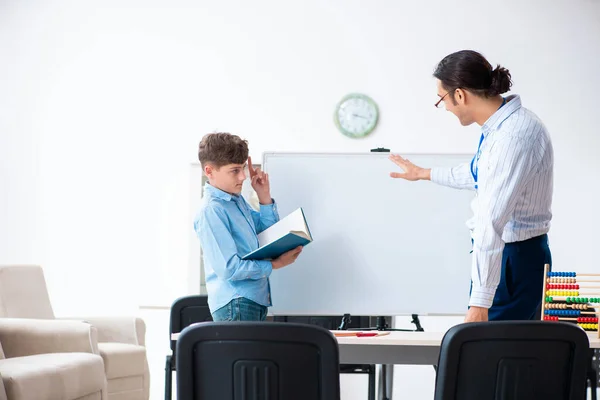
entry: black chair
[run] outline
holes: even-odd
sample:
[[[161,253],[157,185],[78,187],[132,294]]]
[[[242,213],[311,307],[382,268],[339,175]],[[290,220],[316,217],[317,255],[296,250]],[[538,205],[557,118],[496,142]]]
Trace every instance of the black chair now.
[[[590,389],[591,396],[590,399],[593,400],[597,400],[597,390],[600,383],[600,349],[590,349],[590,363],[588,368],[587,379],[587,385]]]
[[[589,340],[585,332],[577,326],[564,322],[526,321],[499,321],[461,324],[451,328],[444,337],[441,345],[435,391],[435,400],[585,400],[585,382],[588,363]]]
[[[191,324],[201,322],[212,321],[212,317],[209,309],[207,296],[203,295],[193,295],[176,299],[171,306],[170,317],[169,337],[172,354],[166,356],[165,377],[165,400],[171,400],[172,396],[172,375],[175,370],[176,364],[176,341],[171,340],[171,333],[178,333]]]
[[[340,400],[339,377],[339,358],[337,341],[330,331],[322,328],[305,324],[252,322],[213,322],[189,326],[182,331],[177,342],[177,388],[178,400],[232,400],[236,399],[261,400]]]
[[[337,330],[342,321],[343,316],[274,316],[272,321],[279,322],[285,322],[300,323],[319,326],[329,330]],[[376,392],[376,366],[373,364],[340,364],[340,373],[347,374],[368,374],[368,400],[375,400]],[[370,316],[353,316],[345,323],[345,329],[356,329],[370,327]]]

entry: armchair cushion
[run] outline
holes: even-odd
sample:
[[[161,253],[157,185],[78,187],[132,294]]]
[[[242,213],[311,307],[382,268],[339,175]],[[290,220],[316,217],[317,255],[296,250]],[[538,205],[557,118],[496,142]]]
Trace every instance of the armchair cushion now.
[[[119,343],[99,343],[99,350],[105,364],[105,368],[107,379],[126,377],[139,376],[144,375],[146,367],[146,351],[145,347],[135,345]]]
[[[71,400],[106,390],[106,383],[102,358],[97,355],[86,353],[58,353],[54,354],[42,354],[30,356],[11,358],[0,360],[0,371],[8,398],[13,399],[44,400],[60,399]]]
[[[9,358],[49,353],[57,353],[80,352],[99,354],[97,346],[97,333],[95,328],[88,324],[78,321],[46,320],[39,320],[15,318],[0,318],[0,341],[3,345],[5,357]]]

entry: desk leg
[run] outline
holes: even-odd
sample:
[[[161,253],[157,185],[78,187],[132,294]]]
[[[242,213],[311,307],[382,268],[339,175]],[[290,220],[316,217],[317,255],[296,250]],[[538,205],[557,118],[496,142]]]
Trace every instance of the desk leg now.
[[[377,400],[391,400],[393,393],[393,365],[382,365],[377,367],[380,369],[379,378],[378,393]]]

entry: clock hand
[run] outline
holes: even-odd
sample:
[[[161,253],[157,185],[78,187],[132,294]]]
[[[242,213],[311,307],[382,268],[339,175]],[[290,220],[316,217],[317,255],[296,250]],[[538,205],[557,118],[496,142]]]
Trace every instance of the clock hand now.
[[[351,114],[355,117],[357,117],[365,119],[367,118],[361,115],[355,114]]]

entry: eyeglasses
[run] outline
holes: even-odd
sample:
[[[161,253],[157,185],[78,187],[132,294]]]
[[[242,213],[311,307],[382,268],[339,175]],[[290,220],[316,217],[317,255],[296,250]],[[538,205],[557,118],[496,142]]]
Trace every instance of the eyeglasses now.
[[[440,108],[440,104],[445,97],[450,93],[448,91],[447,93],[440,97],[440,99],[435,103],[435,107],[438,108]]]

